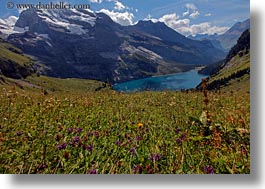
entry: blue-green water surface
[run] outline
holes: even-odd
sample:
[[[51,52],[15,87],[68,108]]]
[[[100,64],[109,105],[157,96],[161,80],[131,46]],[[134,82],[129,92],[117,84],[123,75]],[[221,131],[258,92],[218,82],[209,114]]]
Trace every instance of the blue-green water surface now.
[[[195,88],[201,81],[201,79],[206,77],[208,76],[204,75],[198,74],[197,70],[190,70],[192,71],[178,73],[174,74],[159,76],[155,76],[137,80],[127,81],[129,82],[119,83],[114,85],[114,90],[119,91],[126,92],[147,91],[147,90],[152,91],[176,90]]]

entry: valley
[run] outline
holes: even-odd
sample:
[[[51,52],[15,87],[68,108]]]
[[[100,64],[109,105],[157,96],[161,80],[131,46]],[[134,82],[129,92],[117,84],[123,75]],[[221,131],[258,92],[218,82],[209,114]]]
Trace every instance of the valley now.
[[[88,10],[28,10],[22,12],[14,26],[0,26],[1,35],[0,44],[0,174],[7,174],[250,174],[250,28],[238,33],[228,43],[233,47],[227,52],[209,40],[194,40],[182,35],[163,23],[144,20],[129,26],[121,26],[105,14]],[[233,26],[228,32],[235,31]]]

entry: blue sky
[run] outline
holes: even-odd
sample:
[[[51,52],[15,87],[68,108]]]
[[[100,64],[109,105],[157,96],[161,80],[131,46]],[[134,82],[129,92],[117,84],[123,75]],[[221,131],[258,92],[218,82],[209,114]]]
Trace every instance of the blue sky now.
[[[75,0],[77,1],[71,0],[0,0],[0,18],[5,19],[12,15],[18,16],[18,10],[14,9],[10,10],[6,8],[6,2],[12,1],[15,3],[38,3],[39,1],[43,3],[52,2],[58,2],[62,1],[66,2],[82,4],[89,3],[93,11],[100,11],[107,14],[115,21],[123,25],[128,25],[136,23],[138,20],[149,19],[153,20],[155,22],[159,21],[164,22],[170,27],[185,35],[194,35],[199,33],[204,34],[222,33],[238,21],[242,21],[250,17],[250,4],[249,0]]]

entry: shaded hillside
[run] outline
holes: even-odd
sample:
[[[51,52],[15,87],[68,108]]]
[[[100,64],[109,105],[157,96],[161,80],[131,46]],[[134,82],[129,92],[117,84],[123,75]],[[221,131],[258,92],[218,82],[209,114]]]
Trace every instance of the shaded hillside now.
[[[21,50],[17,48],[0,38],[0,75],[4,75],[4,76],[17,79],[24,78],[30,75],[35,72],[33,67],[33,63],[31,59],[23,54]]]
[[[246,87],[247,90],[249,90],[250,68],[250,31],[246,30],[241,36],[238,41],[236,45],[231,49],[226,58],[223,64],[218,67],[219,68],[215,68],[215,73],[210,76],[209,79],[208,84],[208,88],[209,90],[218,89],[233,85],[235,90],[235,88],[240,89],[238,88]],[[244,85],[240,84],[244,83]]]
[[[0,38],[0,85],[5,87],[6,89],[10,89],[15,86],[20,89],[25,90],[34,91],[38,91],[38,92],[42,90],[46,93],[55,92],[88,92],[100,90],[108,88],[106,84],[98,81],[77,79],[65,79],[53,78],[42,76],[37,76],[35,68],[36,66],[33,61],[29,57],[24,55],[22,51],[4,40]]]

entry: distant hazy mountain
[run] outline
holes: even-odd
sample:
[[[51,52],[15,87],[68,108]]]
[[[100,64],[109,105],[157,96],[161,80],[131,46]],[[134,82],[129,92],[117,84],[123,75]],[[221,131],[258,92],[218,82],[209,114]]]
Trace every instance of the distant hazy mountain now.
[[[42,73],[50,76],[66,78],[71,77],[94,79],[104,81],[119,82],[146,77],[154,75],[174,73],[188,70],[200,65],[207,65],[222,59],[225,54],[220,50],[214,47],[210,41],[194,41],[183,36],[173,30],[162,23],[155,23],[148,21],[141,21],[134,26],[125,27],[114,22],[106,15],[102,13],[95,13],[88,10],[38,10],[28,9],[21,13],[15,25],[16,32],[9,31],[8,41],[14,45],[22,49],[25,53],[35,57],[37,61],[45,65],[45,69]]]
[[[221,43],[222,46],[226,49],[231,49],[237,42],[237,41],[241,35],[245,30],[250,29],[250,19],[247,19],[247,20],[243,22],[239,22],[237,23],[226,32],[218,37],[218,39]]]
[[[214,34],[214,35],[201,34],[194,36],[189,36],[190,39],[199,40],[204,41],[202,40],[207,40],[211,41],[216,48],[220,47],[219,45],[226,51],[228,52],[237,42],[238,39],[245,30],[250,29],[250,19],[248,19],[242,22],[239,22],[232,26],[228,31],[221,35]]]

